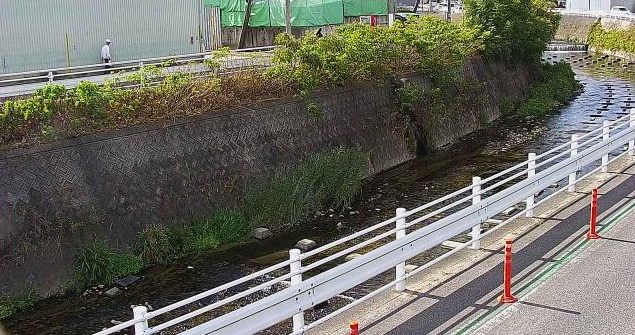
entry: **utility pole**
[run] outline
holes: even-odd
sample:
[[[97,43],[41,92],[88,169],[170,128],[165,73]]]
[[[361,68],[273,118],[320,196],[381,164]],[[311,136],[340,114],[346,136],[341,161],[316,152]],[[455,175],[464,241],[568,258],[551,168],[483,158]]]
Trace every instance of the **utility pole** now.
[[[451,7],[451,0],[447,0],[447,8],[448,6],[447,13],[447,21],[450,22],[451,22],[452,18],[451,20],[451,12],[452,14]]]
[[[292,35],[291,24],[291,0],[285,0],[285,24],[286,32],[288,35]]]
[[[253,0],[248,0],[243,23],[241,30],[238,46],[238,49],[242,49],[244,46],[245,39],[246,35],[249,30],[249,23],[250,19]]]
[[[389,12],[388,16],[389,26],[391,26],[394,24],[395,18],[395,0],[388,0],[388,12]]]

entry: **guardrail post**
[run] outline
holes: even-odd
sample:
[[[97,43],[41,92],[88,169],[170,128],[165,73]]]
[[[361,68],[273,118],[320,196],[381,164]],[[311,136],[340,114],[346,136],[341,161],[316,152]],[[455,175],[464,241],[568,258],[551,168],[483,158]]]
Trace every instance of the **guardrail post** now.
[[[406,208],[397,208],[396,211],[397,220],[396,221],[396,238],[397,240],[405,237],[406,233],[405,227],[406,225],[406,216],[405,218]],[[395,268],[395,273],[397,281],[396,284],[396,291],[401,292],[405,290],[405,279],[399,280],[399,279],[404,277],[406,273],[405,266],[405,262],[397,264]]]
[[[47,76],[48,78],[48,82],[51,83],[54,81],[54,75],[52,71],[49,71]]]
[[[635,140],[630,140],[628,146],[628,155],[632,156],[635,155]],[[631,128],[635,128],[635,109],[631,109],[630,112],[630,126]]]
[[[299,271],[301,270],[301,251],[298,249],[292,249],[289,251],[291,263],[290,266],[290,272],[293,273],[298,272],[297,274],[291,276],[291,285],[298,285],[302,283],[302,275]],[[296,332],[300,331],[305,325],[304,320],[304,313],[301,309],[297,314],[293,315],[293,331]]]
[[[134,326],[135,331],[135,335],[143,335],[146,329],[147,331],[148,327],[148,322],[147,320],[136,323]],[[144,317],[143,316],[148,313],[148,310],[146,306],[137,306],[133,308],[133,312],[134,318]]]
[[[606,120],[603,123],[603,128],[602,132],[603,136],[603,141],[608,141],[610,138],[610,129],[609,124],[610,126],[610,121]],[[609,153],[608,155],[608,153],[603,156],[602,155],[602,160],[601,171],[604,173],[608,172]]]
[[[473,205],[477,205],[481,200],[481,177],[473,177],[472,190],[472,196],[473,194],[472,203]],[[471,249],[477,250],[480,249],[480,242],[481,226],[480,221],[478,224],[472,227],[471,233],[472,241],[471,245]]]
[[[527,178],[530,179],[535,175],[536,155],[535,153],[529,153],[528,156],[528,169]],[[533,217],[534,213],[534,209],[533,211],[534,205],[535,197],[532,193],[526,200],[526,217]]]
[[[577,175],[577,171],[573,171],[573,172],[569,174],[568,181],[568,192],[572,193],[575,192]],[[574,134],[571,138],[572,143],[571,144],[571,151],[570,153],[571,157],[575,157],[577,155],[578,141],[578,135]]]

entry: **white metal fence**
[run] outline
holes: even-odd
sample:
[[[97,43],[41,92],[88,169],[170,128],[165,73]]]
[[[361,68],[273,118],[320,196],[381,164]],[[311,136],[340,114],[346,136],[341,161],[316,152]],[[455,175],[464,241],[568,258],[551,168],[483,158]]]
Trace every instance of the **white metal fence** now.
[[[528,160],[486,178],[474,177],[473,184],[411,210],[400,208],[396,210],[396,216],[304,254],[295,249],[290,251],[290,259],[252,274],[151,312],[144,306],[134,307],[134,319],[97,333],[101,335],[111,334],[134,325],[135,334],[155,334],[205,313],[223,308],[232,310],[181,333],[190,335],[199,334],[245,334],[257,332],[289,319],[293,320],[293,334],[299,334],[391,288],[401,291],[405,290],[405,280],[444,259],[467,247],[478,249],[480,239],[522,215],[533,216],[533,208],[564,191],[574,192],[576,183],[599,170],[606,172],[609,163],[624,155],[635,155],[635,109],[614,121],[605,121],[601,127],[580,135],[573,135],[571,141],[538,155],[529,152]],[[305,324],[303,312],[394,267],[396,276],[393,281],[314,322]],[[406,274],[404,262],[466,231],[471,231],[471,240]],[[497,226],[483,233],[480,224],[518,203],[525,203],[524,208]],[[230,304],[289,279],[291,286],[265,296],[245,306],[232,308]],[[191,304],[238,287],[244,288],[235,293],[222,296],[216,301],[178,316],[165,316]],[[568,184],[536,202],[535,194],[563,180],[568,180]],[[357,258],[342,263],[344,257],[363,248],[373,248]],[[150,321],[160,316],[166,321],[150,325]]]
[[[24,72],[0,75],[0,88],[4,87],[38,83],[51,83],[68,79],[77,79],[77,83],[82,80],[94,79],[99,80],[107,79],[106,72],[135,72],[145,65],[170,65],[165,71],[186,71],[203,72],[211,70],[202,68],[193,70],[184,68],[190,65],[197,65],[204,66],[202,63],[211,56],[211,52],[200,53],[123,61],[110,63],[111,68],[106,69],[104,64],[98,64]],[[249,48],[233,50],[229,56],[222,59],[220,71],[227,72],[253,68],[265,67],[270,65],[270,55],[262,53],[273,50],[275,46]]]
[[[566,9],[561,9],[556,11],[563,15],[574,16],[588,17],[599,18],[607,18],[635,22],[635,15],[624,14],[620,14],[615,12],[610,11],[594,10],[584,10]]]

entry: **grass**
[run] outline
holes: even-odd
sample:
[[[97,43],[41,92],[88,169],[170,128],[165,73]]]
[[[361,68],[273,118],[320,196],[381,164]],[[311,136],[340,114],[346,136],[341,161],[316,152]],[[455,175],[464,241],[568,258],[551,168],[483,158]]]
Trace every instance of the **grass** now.
[[[580,89],[580,84],[575,78],[575,74],[568,63],[561,62],[554,64],[542,64],[542,75],[539,81],[532,85],[529,94],[529,98],[519,106],[518,111],[521,115],[530,116],[539,116],[546,115],[554,111],[559,107],[567,103]]]
[[[246,216],[253,225],[275,229],[288,227],[326,206],[333,208],[340,208],[348,206],[360,190],[362,180],[367,170],[367,159],[366,155],[357,151],[341,149],[329,152],[321,153],[311,157],[302,163],[297,168],[276,174],[271,180],[258,184],[246,192],[244,207]]]
[[[30,309],[35,303],[37,298],[35,292],[29,291],[20,295],[0,297],[0,320],[6,319],[15,314],[16,313]]]
[[[130,253],[114,251],[108,247],[104,241],[95,241],[80,249],[76,256],[76,271],[74,284],[77,289],[82,289],[92,285],[113,283],[116,279],[137,273],[144,267],[143,261],[140,257]]]
[[[294,168],[279,171],[272,179],[257,184],[246,192],[242,211],[220,211],[211,217],[196,220],[187,224],[176,224],[168,227],[160,226],[148,226],[140,233],[132,249],[135,253],[114,251],[108,247],[104,241],[96,241],[80,249],[76,257],[76,272],[75,285],[77,289],[99,284],[110,284],[119,278],[141,271],[145,264],[169,264],[175,260],[194,253],[200,253],[245,240],[253,227],[267,227],[278,230],[286,228],[327,206],[331,208],[343,208],[349,205],[361,189],[362,180],[367,170],[367,156],[359,151],[351,150],[337,149],[312,156]]]
[[[222,211],[207,219],[199,219],[187,225],[175,225],[170,227],[152,226],[145,228],[139,235],[134,248],[137,254],[148,264],[168,264],[179,258],[192,253],[201,252],[217,248],[224,245],[240,242],[247,237],[250,231],[250,226],[243,214],[233,211]]]

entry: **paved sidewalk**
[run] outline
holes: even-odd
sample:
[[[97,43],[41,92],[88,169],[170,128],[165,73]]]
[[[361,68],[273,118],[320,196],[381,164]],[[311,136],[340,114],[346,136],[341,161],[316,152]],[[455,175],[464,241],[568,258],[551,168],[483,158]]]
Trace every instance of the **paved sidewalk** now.
[[[521,298],[520,302],[509,308],[487,322],[475,333],[496,335],[511,334],[635,334],[635,200],[631,200],[628,204],[610,220],[605,220],[600,234],[602,239],[595,241],[583,242],[553,264],[551,269],[546,269],[542,277],[536,280],[545,282]]]

